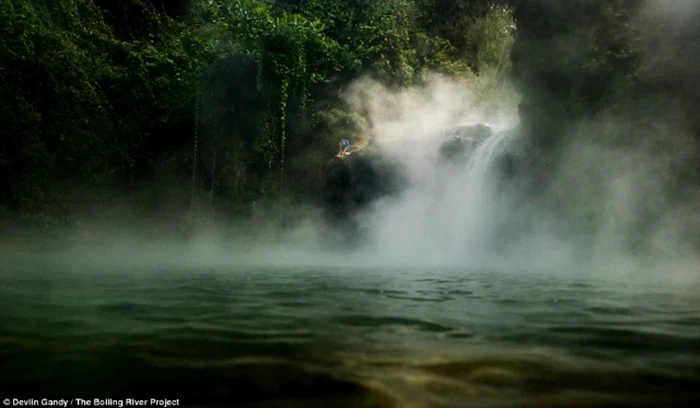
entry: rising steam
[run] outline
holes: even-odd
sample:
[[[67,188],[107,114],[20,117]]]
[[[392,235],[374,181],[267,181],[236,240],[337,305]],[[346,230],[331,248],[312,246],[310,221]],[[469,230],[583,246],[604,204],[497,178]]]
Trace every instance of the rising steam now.
[[[67,236],[52,257],[69,265],[95,269],[110,265],[168,264],[219,267],[237,265],[316,266],[355,266],[493,268],[505,270],[550,269],[559,271],[587,269],[616,275],[623,271],[637,273],[641,269],[698,278],[695,268],[700,259],[688,236],[700,230],[699,217],[691,193],[685,201],[672,203],[666,200],[665,187],[672,181],[670,170],[688,149],[683,149],[689,138],[684,127],[659,123],[658,139],[677,143],[670,155],[659,155],[649,144],[614,148],[599,143],[595,136],[604,130],[608,134],[626,125],[623,120],[607,117],[579,124],[580,134],[565,148],[559,166],[550,170],[550,195],[573,204],[571,217],[591,220],[586,226],[564,222],[504,185],[492,164],[523,137],[518,132],[517,98],[505,98],[499,103],[486,103],[476,79],[458,80],[430,75],[425,84],[394,92],[367,78],[356,81],[344,94],[349,105],[357,112],[363,112],[370,126],[364,131],[382,154],[401,163],[410,184],[399,196],[381,200],[356,216],[366,235],[362,247],[330,251],[325,243],[330,229],[318,208],[262,209],[251,219],[226,228],[201,218],[187,241],[145,234],[142,221],[137,228],[123,228],[117,236],[114,229],[86,243],[82,236]],[[444,140],[439,131],[453,126],[488,123],[496,133],[480,145],[467,162],[460,165],[446,163],[439,158],[439,146]],[[32,248],[4,245],[2,258],[43,260]],[[627,245],[639,224],[652,223],[631,252]],[[129,224],[122,219],[108,219],[111,224]]]

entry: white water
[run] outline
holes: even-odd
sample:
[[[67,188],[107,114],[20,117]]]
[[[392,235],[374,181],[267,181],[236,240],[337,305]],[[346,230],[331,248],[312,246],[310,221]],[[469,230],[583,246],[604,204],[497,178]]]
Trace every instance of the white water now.
[[[458,165],[446,163],[438,159],[439,144],[444,140],[435,140],[429,143],[414,144],[411,151],[402,151],[397,155],[407,169],[410,187],[399,199],[392,199],[379,203],[365,218],[376,251],[386,260],[451,265],[479,262],[488,252],[489,238],[498,224],[509,211],[497,199],[497,179],[494,173],[494,162],[504,151],[513,133],[507,132],[498,132],[481,143],[470,156],[466,164]]]
[[[454,191],[458,194],[455,198],[456,214],[455,221],[452,227],[452,251],[465,251],[471,255],[485,249],[484,244],[488,239],[488,232],[493,230],[500,214],[504,209],[500,208],[499,203],[495,195],[498,181],[494,172],[494,161],[504,153],[510,133],[506,132],[500,132],[488,138],[477,148],[470,158],[465,168],[457,179],[457,184],[463,180],[463,187],[456,185]]]

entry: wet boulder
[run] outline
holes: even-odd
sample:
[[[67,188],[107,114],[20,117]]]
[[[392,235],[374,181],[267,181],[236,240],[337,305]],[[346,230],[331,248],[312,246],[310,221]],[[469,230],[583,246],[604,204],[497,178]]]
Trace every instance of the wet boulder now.
[[[323,191],[324,200],[336,216],[348,216],[381,198],[397,194],[406,183],[400,164],[382,155],[373,148],[367,148],[341,158],[336,157],[330,160],[327,167],[327,176]]]
[[[326,208],[325,215],[328,227],[325,233],[327,246],[339,246],[346,249],[360,244],[367,235],[357,217],[363,211],[379,200],[398,195],[408,183],[402,166],[397,162],[382,155],[377,151],[370,147],[341,158],[336,157],[330,160],[326,168],[327,176],[322,191],[322,195]]]
[[[484,140],[493,135],[494,131],[490,126],[483,124],[460,126],[447,129],[441,132],[440,136],[446,140],[441,144],[439,149],[440,155],[444,160],[455,161],[468,157]]]

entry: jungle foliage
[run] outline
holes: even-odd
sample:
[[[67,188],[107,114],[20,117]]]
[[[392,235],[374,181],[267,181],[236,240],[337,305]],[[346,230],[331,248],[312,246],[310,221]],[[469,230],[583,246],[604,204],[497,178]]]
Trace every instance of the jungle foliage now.
[[[313,192],[319,185],[325,163],[335,152],[338,136],[353,131],[357,112],[351,112],[337,97],[337,91],[360,75],[371,75],[390,87],[398,88],[420,83],[430,70],[449,75],[473,75],[489,69],[500,79],[507,74],[514,29],[510,9],[484,1],[448,0],[124,0],[7,0],[0,2],[0,210],[13,215],[57,213],[87,203],[108,203],[124,195],[139,199],[145,205],[166,198],[175,206],[187,207],[193,199],[210,207],[238,211],[259,199],[290,199]]]

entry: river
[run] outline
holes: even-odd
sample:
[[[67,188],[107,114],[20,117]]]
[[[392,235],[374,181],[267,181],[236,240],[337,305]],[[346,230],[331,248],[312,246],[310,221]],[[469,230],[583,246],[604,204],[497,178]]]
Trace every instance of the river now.
[[[182,406],[307,407],[440,407],[689,406],[698,401],[700,380],[700,300],[697,287],[659,285],[643,281],[578,277],[570,273],[523,273],[457,269],[289,268],[146,266],[71,269],[64,264],[38,263],[34,266],[3,268],[0,274],[0,398],[112,398],[99,404],[123,404],[125,398],[170,399]]]

